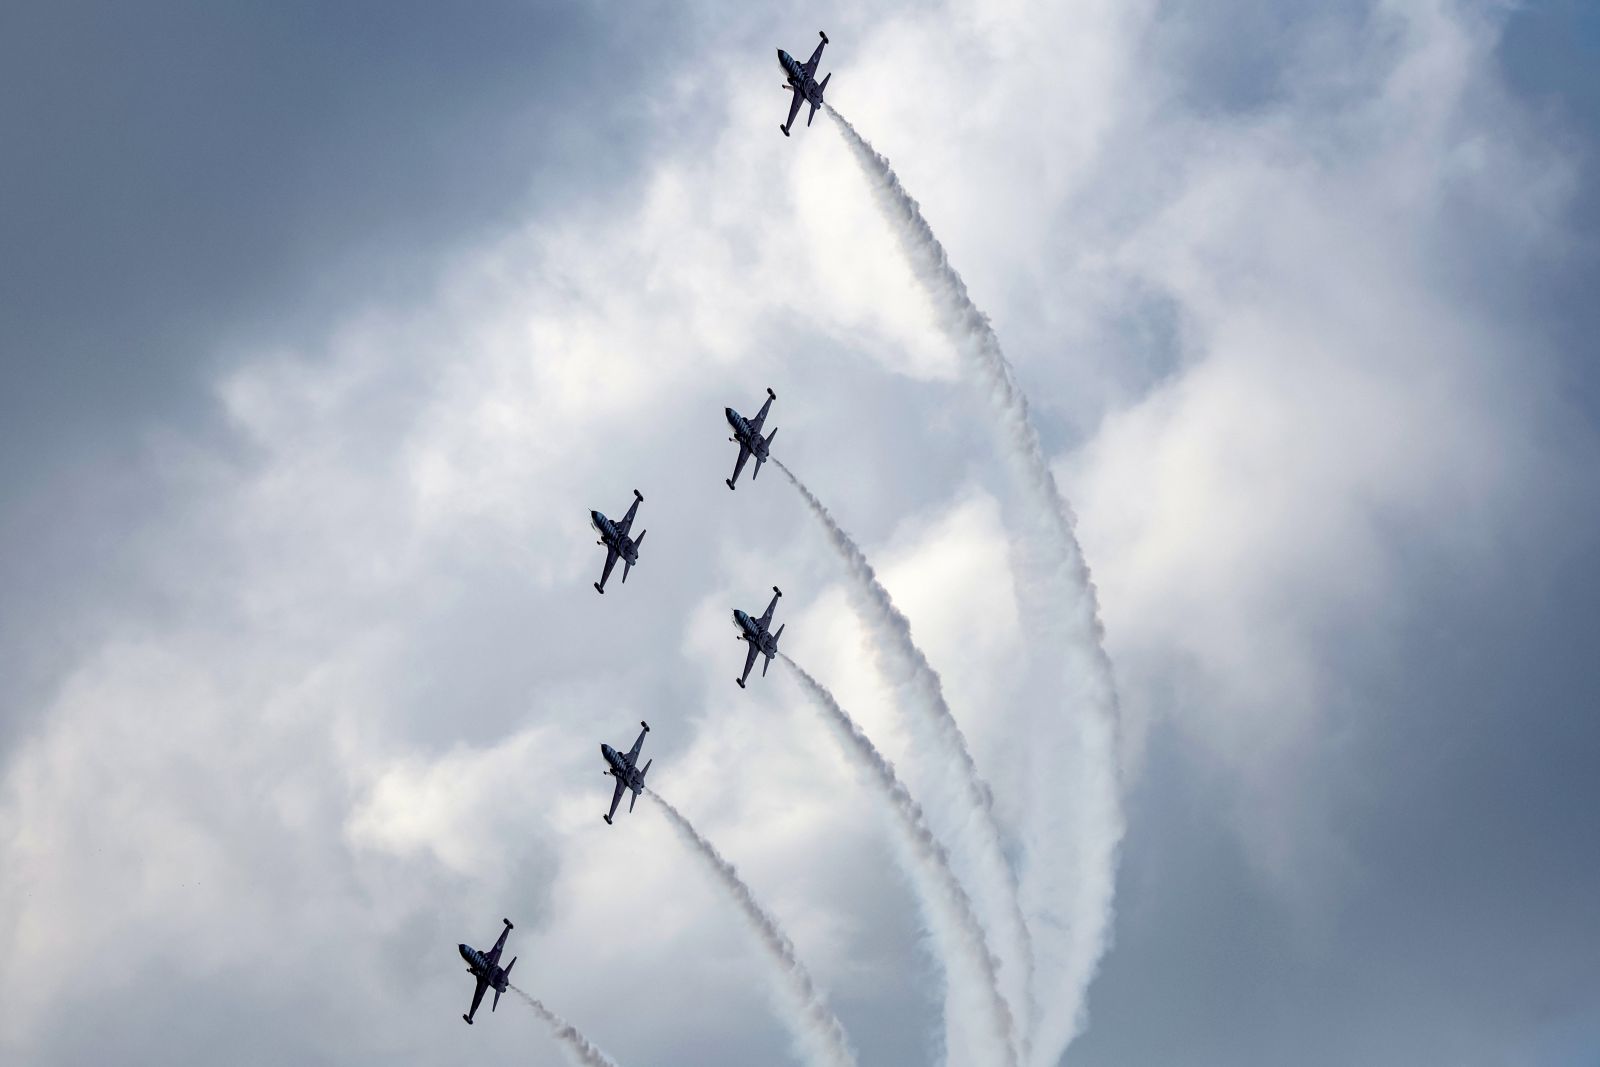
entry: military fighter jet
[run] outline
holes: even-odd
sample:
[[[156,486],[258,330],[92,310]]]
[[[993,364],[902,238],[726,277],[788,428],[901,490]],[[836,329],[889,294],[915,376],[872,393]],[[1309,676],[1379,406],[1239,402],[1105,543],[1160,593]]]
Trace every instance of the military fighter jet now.
[[[503,919],[504,928],[494,946],[489,952],[485,953],[464,943],[458,945],[459,953],[467,963],[469,973],[475,977],[476,986],[469,1012],[462,1017],[470,1025],[486,990],[491,987],[496,991],[491,1006],[491,1012],[496,1009],[500,996],[508,987],[510,973],[516,961],[516,957],[502,969],[497,963],[513,925],[509,919]]]
[[[619,522],[614,522],[597,510],[591,511],[591,522],[602,538],[596,543],[607,548],[607,554],[601,580],[593,584],[596,590],[603,594],[605,585],[619,557],[624,561],[624,583],[632,566],[638,562],[638,551],[647,531],[643,531],[634,539],[628,535],[638,507],[643,498],[638,490],[634,490],[634,500],[624,518]]]
[[[628,811],[632,811],[638,796],[644,788],[644,779],[653,760],[647,762],[642,769],[637,767],[637,761],[645,736],[651,730],[646,722],[641,721],[642,732],[628,753],[620,753],[608,744],[601,743],[602,756],[610,767],[604,773],[614,777],[616,782],[609,812],[603,818],[608,825],[613,823],[613,817],[625,789],[631,789],[632,795]]]
[[[734,489],[737,478],[748,460],[754,455],[756,463],[751,479],[757,477],[763,463],[767,460],[770,443],[776,432],[775,428],[763,438],[760,432],[775,394],[769,387],[766,399],[756,417],[747,420],[731,407],[725,408],[725,417],[735,434],[729,440],[738,442],[740,449],[733,476],[725,481],[730,490]]]
[[[786,138],[803,100],[810,104],[807,122],[809,127],[817,109],[824,103],[823,95],[832,73],[817,82],[814,77],[824,47],[829,41],[825,32],[818,31],[822,40],[809,60],[802,65],[783,49],[778,50],[779,62],[787,77],[787,83],[783,88],[791,90],[793,94],[787,121],[779,127]]]
[[[739,639],[748,642],[749,647],[742,676],[735,681],[744,689],[758,652],[766,657],[761,674],[765,675],[772,659],[777,653],[778,642],[785,627],[780,626],[776,632],[768,632],[775,606],[782,594],[778,587],[773,586],[774,596],[761,618],[753,619],[742,610],[735,609],[733,613],[735,623],[739,631]]]

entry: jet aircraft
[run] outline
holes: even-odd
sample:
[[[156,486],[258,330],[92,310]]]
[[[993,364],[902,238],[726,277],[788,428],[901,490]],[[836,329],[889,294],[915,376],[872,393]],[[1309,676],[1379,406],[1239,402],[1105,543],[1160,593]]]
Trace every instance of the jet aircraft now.
[[[768,630],[777,601],[782,595],[781,590],[774,585],[774,596],[765,612],[758,618],[752,618],[742,610],[735,609],[733,613],[740,640],[746,641],[749,645],[742,676],[735,681],[744,689],[758,652],[766,657],[761,674],[766,674],[772,658],[777,654],[779,639],[784,629],[781,625],[775,633]]]
[[[647,761],[643,768],[637,767],[637,759],[646,735],[650,729],[646,722],[641,721],[642,730],[637,740],[627,753],[621,753],[605,743],[600,744],[602,755],[609,767],[604,773],[613,776],[616,780],[610,811],[603,818],[608,825],[613,823],[613,818],[625,788],[632,791],[629,808],[631,813],[638,796],[643,790],[645,776],[653,760]]]
[[[740,447],[733,476],[724,480],[730,490],[734,489],[736,481],[747,461],[754,455],[757,464],[752,472],[752,479],[757,477],[763,463],[767,460],[770,443],[776,432],[775,428],[763,438],[761,431],[775,394],[769,387],[767,397],[758,414],[753,419],[746,419],[730,407],[725,408],[725,417],[735,434],[728,440],[737,442]]]
[[[778,50],[779,62],[787,77],[787,83],[783,88],[791,90],[793,94],[787,121],[779,126],[786,138],[803,100],[811,105],[807,121],[809,127],[817,109],[824,103],[823,95],[832,73],[817,82],[814,75],[824,48],[829,42],[825,32],[819,31],[821,41],[808,61],[802,64],[783,49]]]
[[[611,520],[598,510],[591,510],[591,523],[601,536],[597,544],[606,547],[607,553],[601,580],[593,584],[598,593],[603,594],[605,585],[619,557],[624,561],[624,574],[621,580],[625,583],[631,567],[638,562],[638,551],[647,531],[643,531],[635,538],[628,535],[639,505],[643,499],[637,488],[634,492],[634,500],[624,518],[619,523]]]
[[[514,927],[509,919],[503,919],[504,928],[494,946],[489,952],[485,953],[464,943],[458,945],[459,953],[468,965],[468,971],[477,980],[470,1011],[462,1016],[470,1026],[487,988],[493,988],[495,992],[490,1011],[496,1010],[500,995],[508,989],[510,973],[516,961],[515,957],[502,969],[498,962],[509,933]]]

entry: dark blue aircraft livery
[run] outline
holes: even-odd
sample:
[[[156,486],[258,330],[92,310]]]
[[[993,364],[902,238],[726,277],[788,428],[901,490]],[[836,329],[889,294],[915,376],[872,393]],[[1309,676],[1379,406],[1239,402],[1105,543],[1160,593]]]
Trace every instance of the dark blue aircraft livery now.
[[[809,127],[817,109],[824,103],[823,95],[831,73],[820,82],[816,81],[815,74],[823,49],[829,42],[825,32],[818,31],[821,41],[809,60],[801,64],[782,48],[778,50],[779,62],[787,77],[786,89],[791,90],[793,94],[787,121],[779,126],[786,138],[803,100],[810,104],[807,122]]]
[[[637,759],[646,735],[650,729],[646,722],[641,721],[641,732],[631,749],[626,753],[621,753],[608,744],[600,744],[602,755],[609,767],[604,773],[615,777],[615,786],[609,812],[603,816],[605,823],[611,824],[624,790],[632,790],[629,807],[630,813],[644,786],[644,779],[652,761],[647,761],[643,768],[637,767]]]
[[[629,571],[638,560],[638,551],[647,531],[642,531],[636,538],[628,536],[642,497],[637,488],[634,492],[634,500],[624,518],[619,522],[613,521],[597,510],[591,510],[591,523],[600,535],[600,540],[596,543],[608,549],[601,580],[593,584],[598,593],[604,593],[604,587],[619,557],[624,561],[624,574],[621,581],[626,582]]]
[[[753,456],[757,464],[752,472],[752,479],[758,476],[761,466],[769,457],[769,446],[776,432],[775,428],[763,438],[761,431],[775,394],[772,390],[767,388],[767,398],[757,415],[748,420],[731,407],[725,408],[725,418],[735,434],[728,439],[739,444],[740,448],[732,478],[724,479],[728,487],[732,490],[747,461]]]
[[[778,642],[785,627],[780,626],[776,632],[770,632],[769,627],[776,604],[782,594],[780,588],[773,586],[774,596],[765,612],[758,618],[753,618],[743,611],[735,608],[733,615],[740,640],[748,642],[749,647],[742,675],[735,680],[741,688],[745,688],[747,679],[758,653],[766,656],[761,675],[766,674],[771,661],[778,651]]]
[[[470,1025],[487,989],[492,988],[496,991],[490,1010],[495,1011],[501,994],[508,988],[510,972],[516,961],[515,957],[502,969],[498,963],[509,933],[514,927],[509,919],[503,919],[504,928],[492,949],[487,954],[464,943],[458,945],[459,953],[468,965],[468,971],[477,980],[470,1011],[462,1017]]]

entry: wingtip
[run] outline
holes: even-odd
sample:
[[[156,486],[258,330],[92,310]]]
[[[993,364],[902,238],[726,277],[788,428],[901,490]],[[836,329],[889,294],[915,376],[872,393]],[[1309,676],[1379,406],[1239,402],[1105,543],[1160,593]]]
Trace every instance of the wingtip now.
[[[636,499],[642,502],[643,498],[639,490],[636,489],[632,491]]]
[[[766,390],[768,397],[775,400],[776,398],[775,392],[769,386]]]
[[[725,483],[730,490],[734,490],[735,486],[734,482],[730,479],[725,479]]]
[[[603,595],[604,589],[600,583],[596,582],[593,585],[593,586],[597,592]]]

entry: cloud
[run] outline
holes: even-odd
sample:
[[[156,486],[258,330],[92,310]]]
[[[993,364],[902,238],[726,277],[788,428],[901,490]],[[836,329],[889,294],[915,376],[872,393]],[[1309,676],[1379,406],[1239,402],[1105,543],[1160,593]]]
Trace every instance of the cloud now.
[[[148,431],[83,461],[83,479],[6,507],[4,779],[0,779],[0,1056],[39,1064],[227,1049],[234,1062],[441,1060],[459,1053],[467,989],[453,948],[515,918],[519,978],[623,1063],[772,1062],[789,1046],[766,1006],[744,935],[671,841],[637,818],[604,834],[598,744],[648,716],[662,788],[689,807],[787,929],[867,1062],[923,1062],[941,1039],[937,971],[854,780],[780,684],[737,692],[729,610],[777,581],[795,602],[784,644],[828,682],[893,758],[907,742],[862,654],[830,557],[766,477],[729,495],[719,408],[778,390],[783,448],[867,549],[947,684],[1003,819],[1014,827],[1027,792],[1013,773],[1026,743],[1002,517],[1014,507],[931,314],[839,145],[821,127],[779,138],[771,10],[702,14],[656,54],[633,37],[596,71],[643,70],[615,102],[663,131],[638,155],[573,150],[583,196],[559,184],[518,223],[435,243],[394,221],[396,248],[427,263],[398,300],[332,279],[316,301],[261,286],[266,313],[299,323],[281,334],[202,291],[157,302],[226,319],[203,365],[178,372],[202,424],[127,392]],[[1567,204],[1589,177],[1545,122],[1503,91],[1495,44],[1501,14],[1474,7],[1355,4],[1285,13],[1258,50],[1228,21],[1153,4],[953,5],[830,14],[831,95],[895,160],[1014,360],[1098,578],[1124,709],[1130,820],[1122,918],[1075,1052],[1085,1062],[1280,1062],[1311,1047],[1329,1063],[1523,1057],[1545,1028],[1580,1033],[1594,978],[1576,952],[1598,927],[1582,847],[1594,734],[1585,730],[1595,507],[1589,374],[1550,343],[1549,302],[1572,279]],[[637,485],[651,539],[621,598],[596,598],[588,508],[614,508]],[[471,1032],[483,1056],[523,1055],[546,1035],[513,1014]],[[308,209],[257,202],[261,219],[315,226],[350,203],[352,182]],[[1253,56],[1217,91],[1208,56]]]

